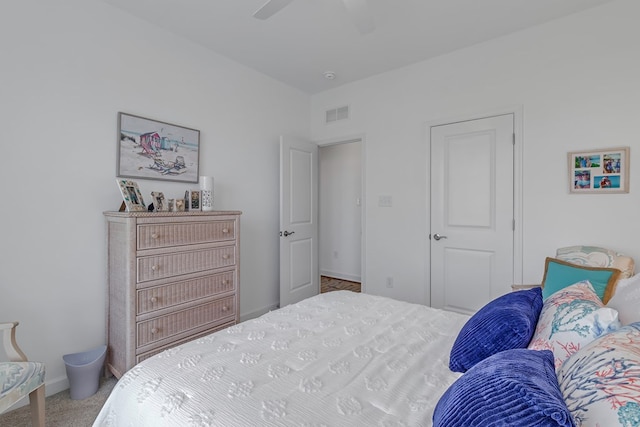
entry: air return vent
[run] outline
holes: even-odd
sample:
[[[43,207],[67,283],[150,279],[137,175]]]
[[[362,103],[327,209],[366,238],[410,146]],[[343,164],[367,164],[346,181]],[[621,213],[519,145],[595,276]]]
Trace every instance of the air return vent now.
[[[342,120],[345,120],[349,118],[349,106],[344,106],[333,109],[326,110],[326,124]]]

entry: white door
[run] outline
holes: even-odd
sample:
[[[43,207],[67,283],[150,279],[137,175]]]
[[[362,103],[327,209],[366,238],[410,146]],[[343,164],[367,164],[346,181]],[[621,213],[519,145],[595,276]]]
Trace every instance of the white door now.
[[[280,144],[280,308],[310,297],[319,293],[318,242],[318,146],[311,142],[291,137],[281,137]]]
[[[514,258],[514,114],[507,114],[498,116],[431,127],[431,218],[430,231],[431,267],[431,306],[464,313],[473,313],[492,299],[509,291],[513,280]]]

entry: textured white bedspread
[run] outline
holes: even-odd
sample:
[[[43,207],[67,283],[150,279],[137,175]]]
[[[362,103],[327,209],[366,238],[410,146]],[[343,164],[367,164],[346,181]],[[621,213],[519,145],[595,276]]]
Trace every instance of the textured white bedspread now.
[[[448,370],[449,351],[455,338],[468,316],[376,296],[340,291],[320,295],[166,351],[135,366],[120,379],[96,420],[94,426],[225,426],[328,426],[430,426],[433,409],[442,393],[459,375]]]

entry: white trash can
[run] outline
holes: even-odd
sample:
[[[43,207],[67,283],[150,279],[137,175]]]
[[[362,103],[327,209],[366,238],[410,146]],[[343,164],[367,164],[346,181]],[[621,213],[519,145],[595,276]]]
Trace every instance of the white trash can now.
[[[99,387],[100,378],[103,368],[106,355],[107,346],[104,345],[95,349],[84,352],[69,354],[63,356],[70,385],[70,391],[71,399],[77,400],[84,399],[91,396],[96,393]]]

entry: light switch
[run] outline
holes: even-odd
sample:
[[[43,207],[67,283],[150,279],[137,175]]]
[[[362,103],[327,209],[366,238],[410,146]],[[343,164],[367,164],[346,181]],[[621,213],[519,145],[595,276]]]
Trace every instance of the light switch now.
[[[392,196],[390,195],[379,195],[379,199],[378,206],[381,207],[392,207]]]

